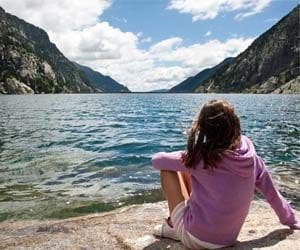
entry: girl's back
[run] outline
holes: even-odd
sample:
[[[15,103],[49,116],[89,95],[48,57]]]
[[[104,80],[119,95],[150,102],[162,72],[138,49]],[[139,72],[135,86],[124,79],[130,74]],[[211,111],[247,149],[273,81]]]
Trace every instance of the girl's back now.
[[[187,208],[183,219],[186,229],[193,235],[201,240],[221,245],[230,245],[234,243],[244,221],[249,209],[255,187],[255,177],[257,171],[255,167],[256,155],[252,144],[250,140],[242,135],[241,146],[233,151],[227,151],[218,163],[214,169],[204,169],[203,160],[200,161],[195,168],[186,168],[181,161],[186,152],[160,153],[153,156],[153,166],[159,169],[167,169],[173,171],[185,171],[191,174],[192,182],[192,192],[187,204]]]
[[[270,176],[261,158],[257,155],[251,140],[245,136],[241,135],[239,119],[235,114],[231,105],[223,101],[211,101],[202,108],[198,118],[192,127],[188,140],[187,150],[169,153],[159,153],[154,155],[152,161],[155,168],[169,171],[190,173],[191,179],[192,191],[189,198],[186,202],[183,218],[184,229],[193,236],[202,241],[224,246],[234,244],[248,213],[255,189],[261,192],[265,197],[277,214],[282,224],[297,227],[299,223],[296,219],[292,210],[289,205],[276,189],[273,184]]]

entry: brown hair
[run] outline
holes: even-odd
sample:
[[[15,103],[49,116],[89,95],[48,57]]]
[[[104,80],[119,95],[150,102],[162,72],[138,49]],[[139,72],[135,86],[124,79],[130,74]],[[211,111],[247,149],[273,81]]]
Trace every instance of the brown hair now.
[[[194,121],[188,137],[187,146],[187,152],[183,158],[183,162],[187,168],[194,168],[201,159],[204,161],[204,169],[210,168],[213,169],[221,158],[221,154],[226,150],[235,148],[240,141],[241,131],[239,117],[235,114],[233,106],[226,101],[222,100],[212,100],[203,105],[196,121]]]

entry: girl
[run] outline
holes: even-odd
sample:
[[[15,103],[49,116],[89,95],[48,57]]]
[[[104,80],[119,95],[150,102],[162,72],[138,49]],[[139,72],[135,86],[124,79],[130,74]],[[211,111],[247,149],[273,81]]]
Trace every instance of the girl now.
[[[288,226],[292,229],[300,229],[300,221],[296,219],[291,207],[275,188],[272,182],[271,177],[262,159],[257,155],[250,139],[241,134],[240,122],[232,107],[228,102],[221,100],[212,100],[204,105],[196,122],[193,123],[188,139],[186,151],[167,153],[161,152],[154,155],[152,159],[153,166],[160,171],[162,189],[167,199],[170,216],[155,232],[161,236],[181,240],[186,247],[194,249],[215,249],[235,244],[238,235],[248,213],[255,189],[259,190],[274,210],[282,224]]]

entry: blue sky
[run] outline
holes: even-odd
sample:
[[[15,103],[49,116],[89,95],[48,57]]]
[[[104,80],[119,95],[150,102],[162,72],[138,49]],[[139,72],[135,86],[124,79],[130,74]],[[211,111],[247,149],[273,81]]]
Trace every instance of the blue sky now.
[[[299,1],[291,0],[280,0],[274,1],[260,13],[241,20],[235,20],[235,16],[241,11],[236,11],[221,13],[216,19],[201,20],[193,22],[192,15],[187,13],[181,14],[174,10],[167,9],[169,1],[165,0],[115,0],[109,9],[106,10],[100,18],[103,21],[108,21],[112,26],[117,27],[125,31],[130,31],[136,33],[142,32],[144,37],[151,37],[152,43],[144,43],[140,45],[143,48],[148,48],[152,44],[168,38],[177,36],[184,38],[184,44],[188,45],[199,42],[204,42],[212,38],[219,39],[223,41],[230,37],[238,36],[247,37],[254,37],[258,36],[275,24],[279,19],[291,11],[296,6]],[[209,31],[212,34],[208,37],[204,35]]]
[[[127,85],[132,91],[146,91],[156,89],[170,88],[188,77],[196,74],[205,68],[213,66],[230,56],[235,56],[247,48],[253,40],[268,29],[294,8],[298,4],[298,0],[177,0],[90,0],[86,1],[78,0],[0,0],[0,4],[5,10],[22,18],[29,22],[46,30],[50,38],[67,57],[75,61],[93,68],[104,74],[109,75],[121,83]]]

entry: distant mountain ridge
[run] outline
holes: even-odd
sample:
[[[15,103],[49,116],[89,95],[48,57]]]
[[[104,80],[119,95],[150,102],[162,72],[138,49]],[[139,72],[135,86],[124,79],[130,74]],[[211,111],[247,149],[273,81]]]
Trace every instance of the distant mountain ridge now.
[[[299,47],[300,37],[299,33],[300,27],[299,21],[300,13],[299,5],[272,27],[260,36],[243,52],[230,63],[217,70],[214,75],[199,84],[195,92],[202,92],[206,93],[215,92],[235,92],[258,93],[300,93],[300,68],[299,63],[300,59],[300,45]]]
[[[86,93],[105,92],[106,86],[109,82],[106,76],[104,78],[105,84],[103,89],[99,82],[95,83],[84,71],[80,69],[64,56],[55,45],[50,41],[47,33],[43,30],[17,17],[5,12],[0,6],[0,94],[52,93]],[[110,79],[115,88],[118,84],[112,79]]]
[[[90,86],[91,84],[94,88],[98,88],[100,89],[104,92],[111,93],[118,92],[122,92],[127,93],[131,91],[125,86],[117,82],[109,76],[105,76],[98,72],[86,66],[81,65],[75,62],[74,63],[79,70],[83,71],[90,82]]]
[[[154,89],[156,90],[152,90],[147,93],[165,93],[169,92],[169,89]]]
[[[228,57],[230,58],[227,58],[217,65],[211,68],[204,69],[204,70],[192,77],[187,78],[187,79],[170,89],[169,92],[174,93],[191,93],[195,92],[195,90],[202,82],[206,80],[214,74],[220,68],[232,62],[233,61],[233,57]]]
[[[299,22],[300,18],[300,8],[298,4],[293,10],[272,27],[260,36],[243,52],[236,57],[217,65],[212,68],[203,70],[195,76],[188,78],[171,89],[170,92],[177,92],[182,93],[186,92],[215,93],[300,93],[300,45],[300,26]]]

